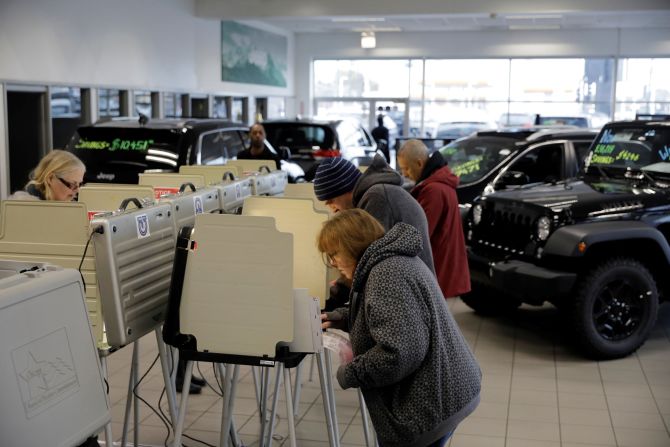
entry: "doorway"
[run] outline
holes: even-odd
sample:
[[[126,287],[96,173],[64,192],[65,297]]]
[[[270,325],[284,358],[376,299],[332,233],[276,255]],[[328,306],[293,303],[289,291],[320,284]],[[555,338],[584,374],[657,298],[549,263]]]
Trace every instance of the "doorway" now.
[[[10,193],[23,188],[27,182],[29,174],[43,156],[47,153],[51,145],[50,132],[44,123],[48,123],[46,106],[48,102],[46,88],[42,91],[20,91],[7,89],[7,129],[9,148],[9,167]]]

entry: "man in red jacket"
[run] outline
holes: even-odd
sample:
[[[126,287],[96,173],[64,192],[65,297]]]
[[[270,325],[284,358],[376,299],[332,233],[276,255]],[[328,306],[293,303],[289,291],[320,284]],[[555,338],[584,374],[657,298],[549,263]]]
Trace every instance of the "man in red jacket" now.
[[[427,218],[435,271],[438,282],[445,297],[455,297],[470,291],[470,278],[463,232],[456,191],[459,179],[450,169],[438,150],[431,155],[424,144],[419,140],[412,139],[403,144],[398,154],[398,164],[403,175],[416,183],[410,193],[422,206]]]

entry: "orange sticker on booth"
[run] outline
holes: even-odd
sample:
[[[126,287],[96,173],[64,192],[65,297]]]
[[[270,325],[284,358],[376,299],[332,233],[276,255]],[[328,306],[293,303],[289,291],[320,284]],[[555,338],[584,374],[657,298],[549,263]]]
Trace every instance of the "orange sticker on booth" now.
[[[159,200],[162,196],[170,194],[174,194],[178,193],[179,189],[180,188],[172,187],[155,187],[153,188],[154,192],[154,197]]]
[[[89,221],[93,219],[94,218],[96,214],[102,213],[105,211],[88,211],[88,219]]]

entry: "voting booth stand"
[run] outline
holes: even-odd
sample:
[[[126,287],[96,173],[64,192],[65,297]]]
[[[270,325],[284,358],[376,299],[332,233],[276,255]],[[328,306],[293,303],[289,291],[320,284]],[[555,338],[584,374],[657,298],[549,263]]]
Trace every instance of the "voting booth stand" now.
[[[295,446],[294,418],[290,376],[286,367],[294,366],[308,353],[321,354],[322,348],[319,301],[310,296],[306,288],[294,289],[294,235],[279,231],[271,216],[197,215],[194,227],[181,229],[178,239],[167,317],[163,330],[165,342],[177,348],[187,361],[185,383],[190,380],[194,361],[217,362],[218,374],[225,380],[220,445],[227,446],[231,431],[235,434],[232,416],[239,365],[261,366],[264,371],[261,390],[261,445],[269,445],[273,426],[265,427],[269,381],[268,367],[277,367],[277,375],[283,375],[291,445]],[[180,445],[189,394],[182,393],[175,432],[174,446]],[[330,406],[324,405],[329,426],[329,439],[332,435]],[[274,409],[279,395],[276,391],[273,404]],[[323,396],[329,395],[324,387]],[[276,380],[275,391],[280,386]]]
[[[91,326],[88,318],[83,284],[79,272],[73,269],[65,269],[44,263],[0,260],[0,334],[3,340],[0,350],[0,431],[3,445],[18,447],[53,446],[58,447],[72,447],[101,431],[110,422],[110,410]]]

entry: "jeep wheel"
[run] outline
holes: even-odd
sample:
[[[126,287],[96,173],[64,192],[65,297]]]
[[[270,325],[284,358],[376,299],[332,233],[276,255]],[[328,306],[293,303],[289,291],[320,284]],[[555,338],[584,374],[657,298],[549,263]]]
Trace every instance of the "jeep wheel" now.
[[[624,357],[635,351],[645,342],[655,323],[658,309],[658,291],[652,275],[644,265],[634,259],[618,258],[606,262],[596,267],[583,277],[578,284],[572,316],[575,328],[577,345],[589,356],[599,359],[610,359]]]
[[[461,295],[461,300],[478,314],[492,316],[510,312],[518,308],[522,303],[489,287],[477,284],[473,282],[471,292]]]

